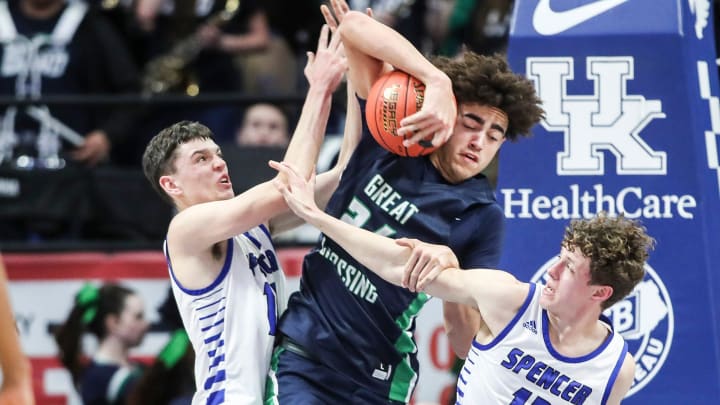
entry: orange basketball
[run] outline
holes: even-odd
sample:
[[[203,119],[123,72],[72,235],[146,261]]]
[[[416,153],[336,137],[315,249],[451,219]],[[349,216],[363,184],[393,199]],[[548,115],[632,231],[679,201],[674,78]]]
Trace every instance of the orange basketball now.
[[[374,138],[382,147],[391,152],[402,156],[415,157],[428,154],[437,148],[430,143],[431,136],[413,145],[405,147],[402,142],[411,135],[402,136],[397,134],[397,130],[400,126],[400,121],[405,117],[411,115],[420,110],[424,99],[425,85],[414,77],[403,71],[394,70],[379,77],[370,90],[366,106],[366,118],[369,129]]]

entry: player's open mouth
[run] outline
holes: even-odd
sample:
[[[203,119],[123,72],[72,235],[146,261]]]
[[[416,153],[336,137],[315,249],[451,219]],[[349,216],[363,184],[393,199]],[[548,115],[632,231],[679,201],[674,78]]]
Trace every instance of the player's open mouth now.
[[[474,162],[476,162],[478,161],[478,157],[476,155],[469,153],[465,153],[461,155],[468,160],[470,160]]]

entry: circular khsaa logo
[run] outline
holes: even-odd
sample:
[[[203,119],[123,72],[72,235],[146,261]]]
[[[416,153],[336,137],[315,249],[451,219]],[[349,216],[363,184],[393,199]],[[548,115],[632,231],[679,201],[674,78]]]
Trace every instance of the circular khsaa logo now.
[[[613,329],[622,335],[628,345],[628,350],[633,356],[636,364],[634,381],[627,395],[629,397],[636,393],[649,383],[662,367],[670,350],[672,342],[674,329],[674,315],[671,301],[667,289],[658,275],[649,265],[645,264],[645,277],[628,296],[603,312],[612,322]],[[548,269],[557,261],[559,257],[553,257],[544,264],[532,277],[532,282],[546,283]]]

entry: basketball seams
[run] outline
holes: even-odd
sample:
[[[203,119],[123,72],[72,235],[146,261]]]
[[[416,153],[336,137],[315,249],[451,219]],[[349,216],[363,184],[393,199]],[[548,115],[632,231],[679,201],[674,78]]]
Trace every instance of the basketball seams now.
[[[378,145],[396,155],[407,157],[417,157],[425,155],[436,149],[435,147],[426,147],[420,144],[411,145],[407,147],[402,143],[414,134],[398,135],[390,129],[394,128],[396,132],[400,122],[404,117],[414,114],[419,110],[418,105],[423,100],[419,100],[420,88],[425,88],[424,84],[416,78],[401,70],[393,70],[378,77],[370,90],[366,107],[366,120],[368,128]],[[387,120],[388,116],[383,116],[384,112],[388,114],[389,110],[384,108],[386,103],[385,95],[392,98],[389,102],[394,103],[394,120],[391,122]],[[397,90],[390,96],[391,89]]]
[[[377,102],[381,100],[387,83],[393,75],[386,75],[380,86],[377,86],[378,82],[371,88],[371,92],[367,100],[372,100],[372,108],[371,110],[373,115],[372,123],[375,127],[375,132],[370,131],[376,141],[381,142],[386,150],[392,150],[391,146],[386,143],[385,139],[381,136],[374,136],[381,133],[381,123],[377,121],[382,119],[383,102]],[[366,122],[370,123],[371,120],[367,120],[367,113],[368,109],[366,104]]]

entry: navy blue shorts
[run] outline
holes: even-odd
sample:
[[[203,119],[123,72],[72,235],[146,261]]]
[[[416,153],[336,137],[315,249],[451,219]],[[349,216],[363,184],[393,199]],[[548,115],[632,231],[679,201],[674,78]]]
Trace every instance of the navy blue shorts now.
[[[279,403],[280,405],[291,404],[316,405],[339,404],[347,405],[388,404],[399,405],[404,403],[384,398],[359,385],[341,374],[317,362],[290,351],[282,347],[278,347],[275,352],[273,366],[277,380],[277,403],[271,399],[265,404]]]

